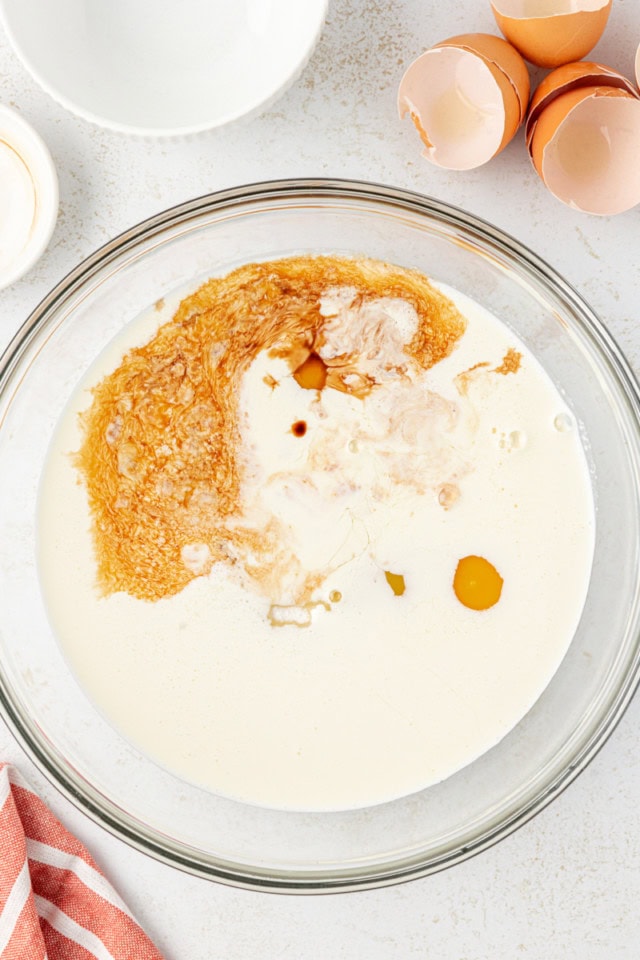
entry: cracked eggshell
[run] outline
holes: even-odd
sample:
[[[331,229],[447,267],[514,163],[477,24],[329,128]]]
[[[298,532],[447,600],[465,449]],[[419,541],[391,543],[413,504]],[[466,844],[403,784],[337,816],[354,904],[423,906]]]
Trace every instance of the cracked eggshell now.
[[[530,103],[525,128],[525,139],[529,149],[537,122],[543,110],[555,99],[571,90],[582,88],[601,86],[608,86],[624,90],[634,96],[636,91],[631,82],[620,73],[602,64],[584,61],[564,65],[553,71],[544,78],[535,90]]]
[[[574,209],[597,215],[613,215],[630,209],[640,202],[640,165],[637,160],[640,153],[640,95],[611,84],[603,86],[574,86],[547,102],[539,115],[531,136],[529,147],[534,167],[551,193]]]
[[[640,90],[640,45],[639,45],[636,53],[635,62],[635,70],[636,82]]]
[[[410,65],[401,81],[398,94],[398,107],[401,118],[409,114],[425,146],[424,155],[435,164],[448,169],[467,170],[482,165],[502,150],[513,137],[525,116],[529,97],[529,77],[525,63],[517,52],[501,38],[483,34],[469,34],[450,38],[427,50]]]
[[[531,63],[548,68],[557,66],[581,59],[595,46],[604,31],[612,5],[612,0],[537,0],[535,15],[531,13],[533,4],[528,0],[491,0],[492,9],[499,28],[510,43]]]

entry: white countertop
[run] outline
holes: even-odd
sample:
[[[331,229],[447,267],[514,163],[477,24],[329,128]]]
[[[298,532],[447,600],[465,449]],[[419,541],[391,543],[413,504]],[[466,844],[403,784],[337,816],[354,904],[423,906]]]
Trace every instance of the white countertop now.
[[[604,320],[640,374],[640,207],[618,218],[600,219],[575,213],[548,194],[529,165],[521,135],[490,165],[461,175],[442,171],[423,161],[413,127],[396,119],[395,92],[404,67],[427,46],[446,37],[469,31],[497,32],[488,3],[470,0],[436,4],[434,0],[331,0],[326,28],[314,56],[296,85],[260,118],[190,140],[166,142],[130,138],[96,129],[53,103],[20,66],[0,29],[0,101],[21,111],[47,141],[60,174],[60,218],[49,250],[28,276],[0,294],[0,348],[47,291],[86,255],[130,225],[173,204],[218,189],[254,181],[296,176],[340,176],[381,182],[430,194],[489,220],[543,256],[578,289]],[[298,897],[246,892],[190,877],[134,851],[92,823],[45,781],[0,722],[0,759],[14,762],[67,826],[81,838],[169,960],[239,960],[389,958],[429,957],[439,960],[606,960],[638,957],[640,931],[640,701],[637,697],[603,751],[570,788],[530,823],[488,852],[435,877],[379,891],[318,897]],[[609,27],[591,57],[633,76],[633,59],[640,36],[640,1],[615,0]]]

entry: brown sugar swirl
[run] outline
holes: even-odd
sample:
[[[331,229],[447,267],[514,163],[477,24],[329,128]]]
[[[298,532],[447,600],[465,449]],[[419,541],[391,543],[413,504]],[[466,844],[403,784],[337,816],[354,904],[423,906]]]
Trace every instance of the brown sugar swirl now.
[[[211,279],[183,301],[172,320],[163,325],[146,345],[128,351],[118,367],[94,388],[92,405],[82,416],[83,442],[74,459],[88,491],[99,588],[104,595],[120,591],[149,601],[175,594],[218,561],[237,562],[239,539],[249,535],[241,523],[242,443],[239,397],[242,378],[261,350],[286,359],[293,375],[322,347],[324,319],[319,304],[326,291],[350,287],[357,302],[366,303],[385,298],[401,298],[415,309],[419,321],[415,333],[403,350],[412,361],[425,370],[449,354],[466,326],[455,306],[420,274],[373,260],[352,260],[329,257],[297,257],[244,266],[221,278]],[[323,386],[362,396],[377,386],[370,375],[357,376],[358,356],[342,356],[327,360]]]

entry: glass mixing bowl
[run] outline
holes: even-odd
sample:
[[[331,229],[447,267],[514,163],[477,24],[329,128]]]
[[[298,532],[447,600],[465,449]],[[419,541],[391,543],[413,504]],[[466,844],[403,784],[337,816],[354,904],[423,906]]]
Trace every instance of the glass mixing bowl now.
[[[543,261],[496,229],[458,210],[420,196],[383,187],[343,181],[309,180],[260,184],[218,193],[178,206],[135,227],[100,249],[63,280],[32,314],[6,351],[0,365],[0,597],[0,699],[5,718],[28,753],[64,794],[100,824],[139,849],[192,873],[247,887],[295,892],[315,892],[372,887],[428,874],[475,854],[520,826],[554,798],[582,770],[615,727],[639,679],[638,546],[640,542],[638,388],[629,367],[601,323],[579,296]],[[263,809],[216,796],[181,780],[140,754],[103,719],[73,679],[49,626],[41,597],[35,561],[35,518],[39,477],[53,428],[81,375],[121,327],[158,299],[200,277],[225,272],[242,263],[302,252],[371,256],[415,268],[468,294],[504,321],[539,359],[577,417],[589,460],[597,512],[595,556],[589,593],[579,628],[557,674],[533,708],[502,742],[456,775],[417,794],[363,810],[316,814]]]

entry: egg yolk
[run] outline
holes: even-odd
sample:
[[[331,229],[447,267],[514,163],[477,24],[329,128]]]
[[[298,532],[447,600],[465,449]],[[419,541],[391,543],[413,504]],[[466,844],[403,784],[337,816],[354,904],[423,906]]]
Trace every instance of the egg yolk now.
[[[503,583],[503,579],[495,568],[489,561],[482,557],[471,555],[461,559],[457,566],[454,577],[453,584],[454,591],[459,601],[465,606],[474,610],[485,610],[495,605],[500,599]]]

